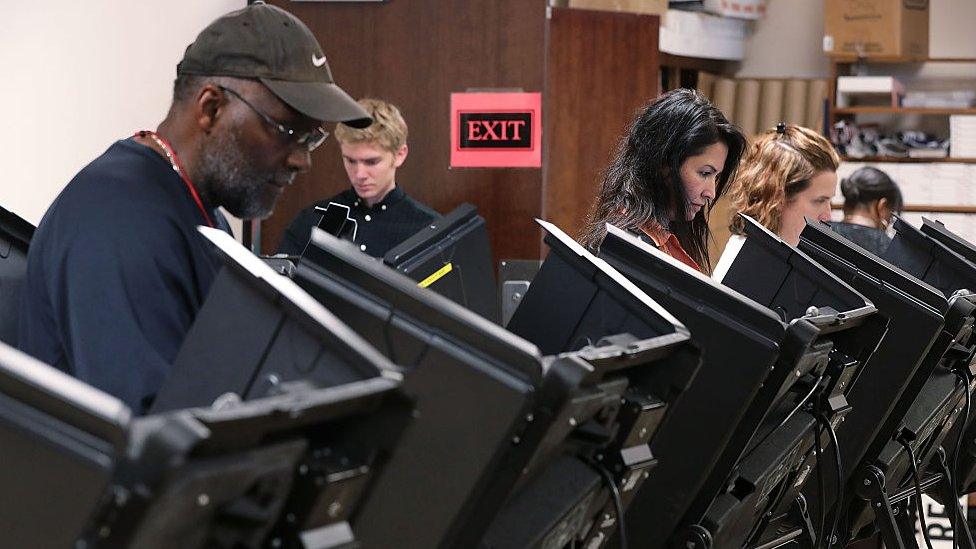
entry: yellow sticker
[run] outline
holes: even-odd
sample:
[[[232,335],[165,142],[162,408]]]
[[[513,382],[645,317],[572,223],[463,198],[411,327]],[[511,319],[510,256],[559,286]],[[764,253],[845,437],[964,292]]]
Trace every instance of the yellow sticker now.
[[[453,267],[451,263],[447,263],[442,267],[432,274],[417,284],[419,287],[426,288],[432,284],[452,271]]]

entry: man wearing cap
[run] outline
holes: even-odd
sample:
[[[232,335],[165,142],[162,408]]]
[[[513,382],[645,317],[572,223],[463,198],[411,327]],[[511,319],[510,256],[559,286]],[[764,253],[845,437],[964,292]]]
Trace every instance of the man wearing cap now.
[[[358,101],[374,121],[369,127],[361,129],[351,128],[344,124],[336,125],[335,138],[340,144],[342,160],[351,187],[332,197],[315,203],[300,212],[285,231],[277,253],[300,255],[309,241],[311,230],[323,217],[322,211],[332,202],[349,207],[348,216],[356,222],[355,242],[364,253],[381,259],[389,250],[427,226],[440,215],[435,211],[409,197],[396,182],[396,172],[406,159],[408,151],[407,142],[408,128],[398,108],[394,105],[385,101],[369,98]]]
[[[111,146],[70,181],[44,215],[31,243],[18,334],[21,349],[125,401],[137,413],[147,410],[211,286],[219,264],[196,227],[202,225],[229,229],[218,207],[244,219],[268,217],[278,197],[296,174],[310,168],[310,152],[329,135],[319,127],[325,120],[363,127],[371,122],[366,112],[333,82],[324,54],[311,32],[301,21],[280,8],[258,2],[213,21],[187,49],[178,67],[170,111],[155,131],[142,131]]]

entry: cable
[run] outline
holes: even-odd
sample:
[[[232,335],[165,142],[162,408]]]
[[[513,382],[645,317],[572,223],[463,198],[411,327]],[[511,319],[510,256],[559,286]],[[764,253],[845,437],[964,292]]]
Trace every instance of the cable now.
[[[964,441],[965,432],[971,410],[971,398],[970,391],[971,379],[966,366],[955,372],[960,376],[965,384],[964,395],[965,393],[965,413],[959,426],[959,430],[957,438],[957,443],[953,451],[951,475],[948,481],[952,490],[953,502],[953,513],[956,517],[956,522],[961,524],[965,519],[959,511],[958,506],[955,499],[961,490],[958,465],[959,454]],[[953,549],[958,548],[957,534],[958,526],[953,529]]]
[[[789,419],[807,403],[819,386],[825,375],[825,373],[821,373],[817,380],[813,385],[811,389],[807,394],[785,418],[781,421],[777,427],[777,429],[786,424]]]
[[[602,465],[592,461],[587,460],[587,463],[599,473],[607,485],[612,497],[617,517],[617,521],[619,537],[619,545],[620,549],[628,549],[627,535],[624,523],[624,514],[622,502],[619,490],[610,472]]]
[[[786,424],[788,420],[808,402],[818,388],[826,373],[822,373],[810,390],[798,404],[781,420],[777,426],[768,432],[766,434],[753,448],[758,448],[771,436],[779,429]]]
[[[958,464],[959,454],[962,446],[966,428],[971,410],[971,404],[970,385],[972,381],[968,371],[962,369],[956,371],[956,374],[961,377],[965,385],[965,414],[962,419],[957,438],[957,443],[954,449],[952,463],[952,469],[953,479],[957,482],[959,481],[958,474]],[[958,493],[962,486],[952,484],[954,495]]]
[[[838,439],[834,428],[828,421],[827,424],[830,437],[835,450],[836,467],[837,477],[837,509],[834,515],[830,534],[832,542],[837,531],[841,514],[841,505],[843,501],[843,468]]]
[[[826,525],[826,515],[828,511],[825,501],[826,493],[826,481],[823,468],[822,457],[821,436],[823,431],[818,420],[817,429],[815,436],[815,452],[817,463],[817,468],[818,484],[820,492],[820,496],[818,499],[818,504],[820,516],[820,524],[817,533],[817,539],[824,548],[823,542]]]
[[[839,445],[835,430],[824,414],[818,413],[815,417],[824,424],[825,428],[828,430],[835,453],[836,467],[837,500],[835,506],[835,511],[832,522],[831,530],[827,539],[829,547],[837,531],[842,510],[843,496],[843,468]]]
[[[938,463],[946,482],[949,486],[951,492],[953,484],[953,476],[950,470],[946,453],[943,447],[939,446],[936,456],[938,459]],[[958,521],[964,520],[957,501],[953,501],[954,508],[952,514],[956,518],[951,518],[953,529],[953,549],[957,549],[957,540],[956,531],[966,523]],[[946,505],[946,512],[948,512],[948,505]]]
[[[911,447],[903,438],[899,437],[898,440],[909,454],[912,476],[916,489],[916,501],[918,517],[921,527],[922,533],[928,549],[934,549],[928,534],[927,523],[924,516],[924,511],[922,505],[922,492],[916,457]]]
[[[969,415],[972,411],[972,396],[969,392],[973,382],[972,378],[969,374],[969,367],[967,366],[959,370],[966,385],[965,393],[966,397],[966,414],[962,419],[962,425],[959,426],[959,436],[956,442],[956,447],[952,454],[952,479],[953,499],[961,491],[963,487],[957,485],[960,481],[959,476],[959,452],[962,447],[967,424],[969,423]],[[959,509],[959,505],[953,500],[953,508],[960,526],[966,527],[966,518]],[[957,528],[952,528],[952,545],[953,549],[957,547],[956,534]]]

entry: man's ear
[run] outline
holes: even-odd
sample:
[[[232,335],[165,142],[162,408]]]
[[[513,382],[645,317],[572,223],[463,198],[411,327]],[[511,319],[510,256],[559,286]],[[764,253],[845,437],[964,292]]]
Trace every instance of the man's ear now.
[[[408,155],[408,148],[407,144],[403,144],[394,154],[394,167],[399,168],[403,164],[406,159]]]
[[[204,133],[209,134],[213,129],[216,124],[218,119],[223,113],[226,107],[226,97],[223,91],[213,84],[207,84],[202,86],[197,94],[193,104],[194,110],[194,117],[198,126]]]

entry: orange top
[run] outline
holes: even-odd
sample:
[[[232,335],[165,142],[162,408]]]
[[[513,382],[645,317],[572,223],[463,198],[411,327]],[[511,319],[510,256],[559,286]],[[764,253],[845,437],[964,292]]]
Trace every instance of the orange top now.
[[[705,274],[702,268],[689,255],[683,248],[674,234],[665,230],[655,223],[642,228],[642,231],[650,237],[658,249],[677,260],[702,273]]]

